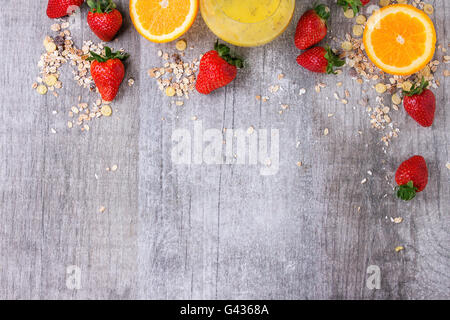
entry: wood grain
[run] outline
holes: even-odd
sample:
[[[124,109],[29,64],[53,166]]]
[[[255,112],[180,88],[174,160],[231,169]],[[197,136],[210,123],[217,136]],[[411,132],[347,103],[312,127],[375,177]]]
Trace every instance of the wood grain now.
[[[133,88],[124,84],[114,105],[114,117],[94,121],[89,132],[66,128],[67,112],[81,94],[83,101],[95,102],[96,96],[66,79],[60,97],[40,96],[30,88],[38,72],[37,63],[42,50],[42,41],[52,23],[45,15],[46,0],[28,2],[24,14],[17,13],[17,1],[7,0],[3,3],[0,46],[4,60],[1,65],[0,128],[0,299],[408,299],[450,299],[449,171],[445,166],[448,161],[449,126],[449,80],[439,73],[441,88],[434,90],[438,100],[436,120],[432,128],[422,129],[400,110],[392,116],[401,128],[400,137],[383,153],[380,133],[371,129],[367,112],[356,103],[363,96],[374,104],[375,92],[365,83],[366,92],[345,73],[336,77],[309,74],[296,67],[295,59],[299,52],[292,45],[295,23],[310,3],[298,1],[293,21],[283,35],[267,46],[251,49],[233,48],[250,63],[232,84],[208,96],[193,95],[182,107],[175,107],[147,75],[147,69],[159,65],[158,50],[175,52],[173,44],[153,44],[139,36],[130,23],[127,0],[116,1],[125,17],[124,27],[114,47],[123,47],[131,54],[126,77],[136,79]],[[280,168],[274,176],[261,176],[256,165],[176,165],[171,160],[172,132],[180,127],[193,131],[193,115],[203,122],[203,128],[278,129],[280,133]],[[431,177],[427,189],[412,203],[398,202],[392,195],[392,176],[399,163],[411,155],[421,153],[427,160]],[[199,17],[184,38],[193,49],[187,51],[187,58],[197,56],[212,46],[215,38]],[[432,1],[439,43],[447,47],[450,11],[447,0]],[[330,0],[332,9],[331,37],[341,38],[353,26]],[[82,272],[82,290],[69,290],[66,286],[66,267],[78,265]],[[368,265],[379,265],[382,277],[381,290],[368,290],[365,285]],[[74,34],[75,43],[96,38],[84,23],[80,31]],[[333,92],[351,91],[350,103],[344,106],[332,98]],[[269,94],[268,87],[281,82],[276,77],[281,73],[285,74],[278,94]],[[328,86],[318,95],[313,87],[321,81]],[[256,100],[255,95],[270,95],[267,104]],[[389,217],[404,217],[402,224],[393,224]],[[116,173],[104,170],[114,164],[119,165]],[[287,104],[291,107],[280,115],[280,104]],[[406,249],[398,254],[393,248],[403,245]],[[306,88],[306,95],[297,95],[301,88]],[[341,89],[335,88],[338,81],[344,82]],[[101,206],[107,207],[103,214],[98,211]]]

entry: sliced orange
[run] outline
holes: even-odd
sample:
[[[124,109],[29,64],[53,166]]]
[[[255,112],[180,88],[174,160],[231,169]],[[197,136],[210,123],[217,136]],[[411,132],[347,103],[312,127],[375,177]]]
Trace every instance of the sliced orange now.
[[[366,52],[370,60],[378,67],[387,73],[397,75],[410,75],[424,68],[434,55],[436,40],[436,32],[432,21],[424,12],[410,5],[402,4],[396,4],[384,7],[374,12],[367,22],[364,33],[364,44]]]
[[[198,10],[198,0],[130,0],[130,14],[134,25],[137,30],[142,36],[151,41],[160,43],[174,40],[184,34],[191,26],[195,20]]]

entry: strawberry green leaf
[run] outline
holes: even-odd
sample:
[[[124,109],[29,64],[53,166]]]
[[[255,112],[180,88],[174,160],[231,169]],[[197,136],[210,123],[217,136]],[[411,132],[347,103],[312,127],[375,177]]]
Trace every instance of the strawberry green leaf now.
[[[94,13],[109,13],[115,9],[116,8],[116,4],[111,0],[88,0],[87,2],[88,6],[92,9],[90,11]]]
[[[397,187],[396,189],[397,191],[397,197],[405,201],[408,201],[413,199],[416,195],[418,188],[413,186],[413,181],[409,181],[408,183]]]
[[[351,8],[356,16],[359,12],[361,9],[363,5],[361,1],[359,0],[338,0],[337,3],[340,6],[345,10],[346,10],[349,8]]]
[[[336,54],[334,54],[330,48],[331,47],[327,47],[326,50],[327,51],[325,55],[324,56],[328,61],[327,70],[326,70],[328,74],[336,74],[335,70],[334,72],[334,67],[343,67],[341,66],[345,65],[345,61],[340,59]]]
[[[112,59],[118,59],[123,61],[127,59],[129,56],[129,54],[122,52],[118,51],[116,52],[112,52],[111,48],[110,48],[106,46],[104,47],[105,53],[105,55],[103,56],[91,51],[90,53],[90,57],[88,57],[88,60],[91,61],[105,62]]]
[[[326,22],[327,22],[328,18],[329,20],[330,14],[330,9],[326,5],[320,4],[314,8],[314,10],[318,16]]]
[[[230,51],[229,47],[223,44],[219,44],[219,41],[217,40],[214,46],[214,50],[216,50],[221,58],[222,58],[230,64],[237,67],[238,68],[243,68],[244,66],[244,62],[242,58],[235,56],[230,55]]]
[[[428,87],[429,83],[430,82],[426,81],[424,77],[422,77],[420,84],[416,83],[412,86],[410,90],[408,91],[403,90],[404,95],[409,96],[419,95]]]

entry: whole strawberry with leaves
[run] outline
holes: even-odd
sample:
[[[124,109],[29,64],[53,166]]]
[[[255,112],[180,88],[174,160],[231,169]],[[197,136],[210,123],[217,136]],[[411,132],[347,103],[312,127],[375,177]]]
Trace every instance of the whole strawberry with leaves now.
[[[320,4],[313,9],[306,11],[302,16],[298,22],[295,35],[295,44],[298,49],[303,50],[307,49],[323,40],[327,33],[327,21],[330,16],[330,10],[326,5]]]
[[[424,190],[427,184],[428,180],[428,171],[427,166],[425,160],[422,156],[416,155],[403,162],[398,168],[395,175],[395,179],[398,186],[397,188],[397,197],[403,200],[408,201],[412,199],[417,195],[415,194]]]
[[[106,42],[113,40],[113,39],[121,27],[123,20],[121,13],[116,9],[116,4],[111,0],[88,0],[87,3],[91,9],[88,14],[87,19],[88,24],[93,32],[102,40]]]
[[[336,74],[333,67],[340,67],[344,65],[345,61],[341,60],[337,55],[335,55],[329,47],[325,48],[321,47],[314,47],[304,52],[297,57],[297,63],[308,70],[313,72],[320,73]]]
[[[104,47],[105,55],[100,55],[91,51],[88,59],[92,61],[91,66],[91,74],[97,88],[103,100],[108,101],[113,101],[117,94],[121,83],[122,83],[125,73],[125,68],[122,62],[130,56],[128,54],[120,52],[114,52],[108,47]]]
[[[352,9],[355,15],[359,13],[362,7],[366,5],[371,1],[369,0],[338,0],[337,3],[340,6],[345,10]]]
[[[47,10],[46,12],[48,17],[52,19],[59,18],[66,16],[72,13],[83,4],[84,0],[49,0],[48,3]]]
[[[419,124],[424,127],[429,127],[433,124],[436,107],[436,100],[435,96],[431,90],[427,89],[429,83],[423,77],[420,84],[414,84],[409,91],[404,91],[403,105],[408,114]]]
[[[237,74],[237,69],[243,67],[243,60],[237,57],[233,57],[230,53],[230,49],[225,45],[218,42],[215,43],[214,49],[204,54],[200,62],[196,85],[196,90],[202,94],[208,94],[217,89],[227,85],[235,79]]]

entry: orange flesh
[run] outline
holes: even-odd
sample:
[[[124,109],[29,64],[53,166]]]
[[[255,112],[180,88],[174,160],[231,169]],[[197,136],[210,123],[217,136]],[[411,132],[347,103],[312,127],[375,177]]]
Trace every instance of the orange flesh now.
[[[417,19],[401,12],[388,15],[380,22],[380,28],[375,28],[371,36],[372,41],[375,53],[379,58],[387,64],[399,67],[405,67],[409,65],[419,57],[425,53],[425,42],[427,37],[423,24]]]
[[[171,33],[182,24],[189,12],[190,8],[190,0],[142,0],[136,2],[136,13],[139,17],[139,21],[145,29],[149,31],[152,35],[159,36]]]

